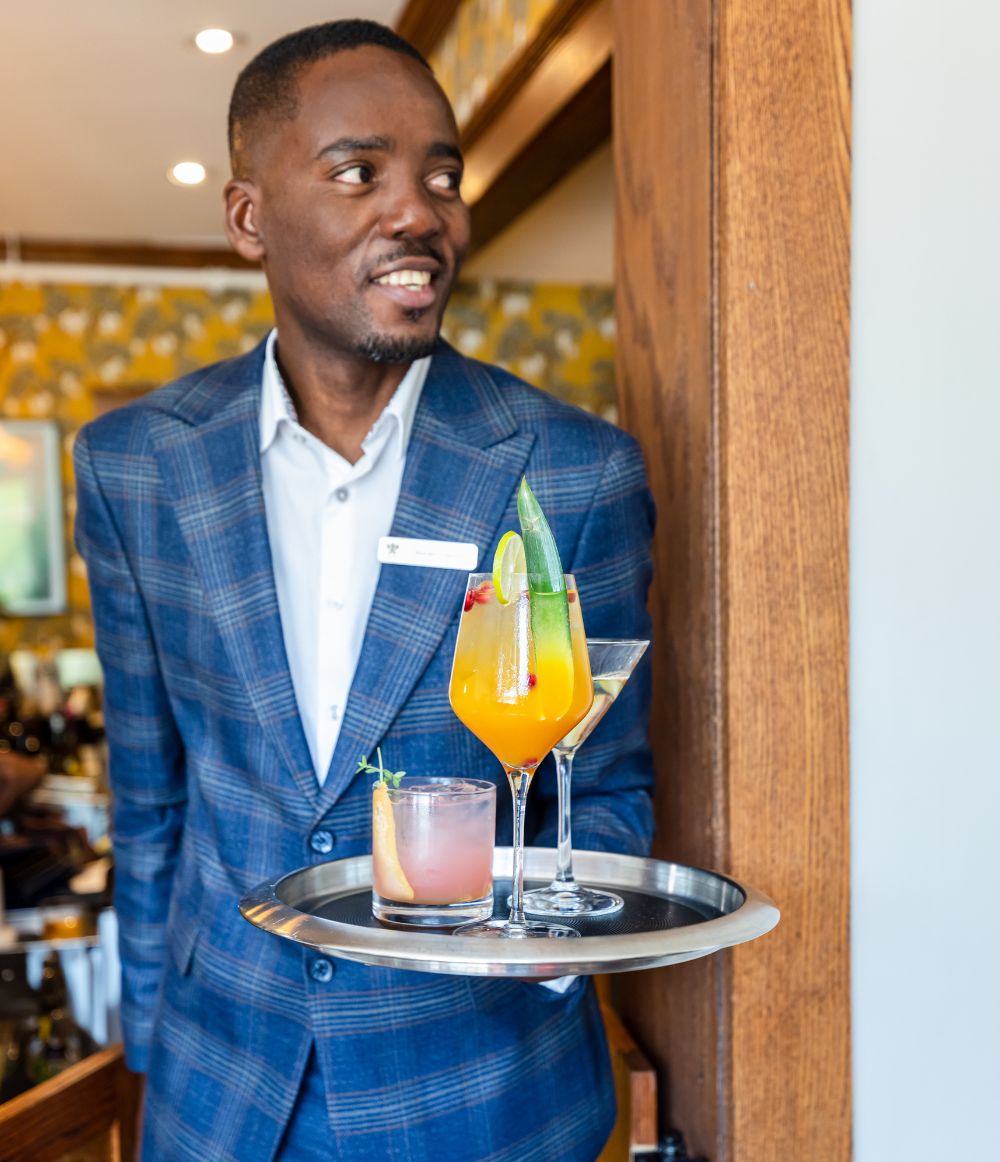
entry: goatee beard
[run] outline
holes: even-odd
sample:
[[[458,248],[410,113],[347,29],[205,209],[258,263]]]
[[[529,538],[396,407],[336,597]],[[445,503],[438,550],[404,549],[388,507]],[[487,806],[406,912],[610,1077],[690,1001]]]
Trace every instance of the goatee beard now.
[[[437,336],[429,338],[423,337],[397,337],[374,333],[366,336],[359,343],[357,349],[359,354],[376,364],[410,363],[417,359],[431,355],[437,342]]]

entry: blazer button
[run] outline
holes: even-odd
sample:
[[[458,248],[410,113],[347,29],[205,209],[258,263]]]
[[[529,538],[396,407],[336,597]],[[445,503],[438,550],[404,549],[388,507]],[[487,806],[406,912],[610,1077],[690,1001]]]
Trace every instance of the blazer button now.
[[[319,983],[327,983],[331,981],[334,975],[334,965],[330,960],[321,958],[313,961],[310,967],[310,974],[313,980]]]
[[[309,844],[312,850],[319,854],[327,854],[331,852],[334,846],[334,835],[331,831],[324,829],[317,829],[310,835]]]

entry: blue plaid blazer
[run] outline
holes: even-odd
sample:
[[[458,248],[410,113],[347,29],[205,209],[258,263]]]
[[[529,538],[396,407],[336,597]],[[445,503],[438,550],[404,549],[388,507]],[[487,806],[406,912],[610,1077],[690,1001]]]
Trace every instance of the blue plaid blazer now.
[[[317,781],[298,713],[283,643],[262,498],[258,427],[264,345],[243,357],[201,370],[85,427],[76,442],[77,541],[88,568],[99,653],[105,673],[127,1061],[148,1076],[143,1157],[152,1162],[270,1162],[286,1125],[313,1044],[327,1092],[329,1158],[429,1162],[536,1159],[593,1162],[613,1124],[614,1100],[602,1023],[591,984],[580,980],[563,997],[535,983],[412,973],[329,960],[243,922],[236,903],[250,887],[300,866],[370,852],[370,778],[354,774],[358,758],[380,746],[391,764],[412,774],[467,773],[497,780],[502,804],[509,795],[498,763],[450,711],[447,686],[466,578],[455,571],[383,568],[336,749],[324,786]],[[653,514],[638,446],[624,433],[440,342],[418,405],[392,532],[399,536],[476,542],[486,563],[501,532],[516,525],[515,487],[526,472],[558,536],[564,566],[575,574],[591,636],[645,637]],[[577,761],[574,777],[574,839],[576,846],[643,854],[651,841],[651,759],[647,748],[648,666],[643,664]],[[555,776],[544,765],[532,786],[534,843],[555,843]],[[332,836],[333,850],[317,855],[310,839],[319,830]],[[499,810],[498,841],[510,842],[509,811]]]

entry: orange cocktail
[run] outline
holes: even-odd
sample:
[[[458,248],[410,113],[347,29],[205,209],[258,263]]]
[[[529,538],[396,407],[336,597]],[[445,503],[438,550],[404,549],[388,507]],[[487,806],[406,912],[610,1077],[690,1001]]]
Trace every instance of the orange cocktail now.
[[[488,575],[474,575],[465,600],[454,659],[450,691],[451,707],[462,722],[494,753],[506,769],[534,769],[564,735],[585,716],[594,697],[584,627],[575,583],[567,576],[567,591],[572,652],[571,660],[537,642],[530,630],[531,602],[545,602],[550,595],[530,595],[525,577],[515,577],[515,591],[506,605],[500,604]]]
[[[523,905],[524,810],[527,792],[536,768],[552,747],[586,716],[593,699],[593,685],[578,592],[572,576],[560,574],[543,579],[545,591],[529,585],[528,575],[495,570],[493,575],[470,574],[458,632],[450,686],[451,705],[458,718],[494,753],[504,767],[512,792],[514,812],[512,892],[509,920],[496,919],[463,926],[459,931],[466,935],[510,937],[577,937],[575,929],[525,919]]]

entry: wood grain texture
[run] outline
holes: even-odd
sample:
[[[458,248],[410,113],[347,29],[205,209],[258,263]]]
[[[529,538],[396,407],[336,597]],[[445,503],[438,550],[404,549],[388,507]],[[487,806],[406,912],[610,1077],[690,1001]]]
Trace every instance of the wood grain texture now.
[[[766,941],[733,952],[731,978],[731,1138],[734,1158],[841,1162],[851,1156],[850,1074],[847,563],[849,371],[850,12],[847,0],[803,0],[791,6],[744,0],[718,6],[717,131],[718,135],[719,377],[722,393],[722,503],[728,841],[728,868],[775,897],[783,911],[782,924]]]
[[[842,1162],[851,1156],[848,905],[847,545],[850,111],[850,14],[847,0],[806,0],[778,7],[763,0],[617,0],[615,62],[620,407],[623,421],[643,442],[660,511],[654,603],[659,855],[719,867],[771,894],[784,914],[776,932],[733,953],[619,982],[624,1012],[667,1082],[662,1115],[686,1134],[689,1149],[718,1162]]]
[[[718,517],[718,428],[713,345],[711,8],[701,0],[617,0],[615,7],[614,130],[616,217],[617,371],[620,421],[642,442],[658,514],[651,610],[654,622],[652,743],[659,774],[656,797],[657,836],[653,854],[680,862],[721,868],[725,837],[722,775]],[[719,1107],[714,1099],[724,1058],[718,1045],[725,1030],[725,958],[715,957],[663,970],[621,977],[617,991],[626,1022],[660,1071],[660,1125],[682,1128],[693,1151],[716,1153]]]
[[[135,1129],[141,1080],[127,1071],[124,1065],[121,1046],[114,1046],[87,1058],[54,1077],[0,1106],[0,1162],[61,1162],[65,1159],[102,1158],[131,1162],[135,1155]]]
[[[657,1077],[655,1071],[610,1003],[602,1002],[601,1007],[612,1064],[618,1110],[618,1115],[612,1134],[596,1162],[628,1162],[634,1153],[656,1149],[658,1139],[657,1116]]]

